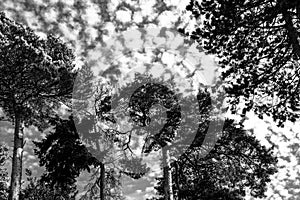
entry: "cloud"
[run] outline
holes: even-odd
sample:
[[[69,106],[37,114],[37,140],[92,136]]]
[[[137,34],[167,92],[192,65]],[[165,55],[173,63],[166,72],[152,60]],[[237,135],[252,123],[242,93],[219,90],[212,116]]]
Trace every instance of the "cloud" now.
[[[150,192],[154,192],[155,191],[153,187],[147,187],[145,190],[145,192],[150,193]]]

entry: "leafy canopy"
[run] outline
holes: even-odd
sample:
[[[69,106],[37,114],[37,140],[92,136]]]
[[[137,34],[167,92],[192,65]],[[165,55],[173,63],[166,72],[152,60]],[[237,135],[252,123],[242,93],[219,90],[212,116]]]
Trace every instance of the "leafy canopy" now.
[[[300,115],[294,111],[299,111],[300,98],[299,93],[300,86],[299,71],[300,48],[299,39],[300,1],[290,0],[256,0],[252,1],[244,0],[205,0],[201,1],[191,0],[187,8],[200,23],[194,31],[190,34],[191,38],[196,39],[199,43],[208,53],[215,54],[218,58],[219,63],[222,69],[222,77],[228,83],[226,88],[228,93],[231,98],[230,102],[232,110],[235,111],[237,106],[241,100],[245,100],[243,114],[244,114],[252,108],[262,118],[264,113],[271,116],[281,125],[287,120],[295,121]]]
[[[271,181],[270,176],[276,172],[276,166],[277,160],[272,151],[259,143],[257,139],[245,131],[241,128],[237,128],[235,123],[231,120],[226,120],[222,134],[212,151],[205,157],[201,157],[203,149],[202,143],[194,143],[190,149],[186,153],[182,155],[178,161],[172,163],[172,174],[174,182],[173,189],[175,194],[178,199],[212,199],[241,200],[245,198],[247,187],[250,191],[250,196],[262,198],[267,188],[267,183]],[[158,178],[156,189],[158,196],[156,199],[163,199],[163,191],[164,179]]]
[[[71,195],[76,189],[76,179],[80,174],[81,171],[86,170],[90,171],[90,166],[99,166],[99,161],[89,153],[85,146],[80,142],[80,139],[75,127],[72,117],[68,120],[57,118],[51,120],[51,124],[55,127],[54,131],[47,135],[47,137],[38,142],[33,142],[36,146],[35,153],[38,157],[40,166],[44,166],[46,170],[45,171],[40,180],[42,184],[49,185],[46,187],[55,188],[64,191]]]
[[[74,76],[73,70],[75,65],[73,64],[74,58],[73,52],[60,40],[50,35],[46,40],[40,39],[32,30],[21,25],[5,17],[4,13],[0,13],[0,91],[0,106],[11,121],[16,117],[22,120],[27,125],[39,125],[39,129],[45,117],[54,113],[54,108],[59,106],[59,101],[65,101],[67,97],[70,97],[72,90],[72,84]]]

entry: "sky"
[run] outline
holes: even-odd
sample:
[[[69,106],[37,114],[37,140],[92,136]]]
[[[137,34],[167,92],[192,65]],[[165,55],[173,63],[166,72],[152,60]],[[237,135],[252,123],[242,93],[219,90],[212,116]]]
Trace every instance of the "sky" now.
[[[114,62],[119,62],[118,66],[121,71],[121,75],[118,78],[117,86],[122,85],[126,82],[130,82],[132,79],[135,72],[149,73],[153,75],[153,77],[161,78],[163,84],[169,83],[170,76],[166,76],[166,74],[171,74],[175,76],[173,81],[178,89],[178,92],[181,92],[185,95],[190,95],[190,91],[187,91],[190,87],[189,83],[192,83],[195,87],[192,91],[192,96],[197,93],[196,83],[201,83],[209,86],[214,84],[216,73],[216,65],[212,56],[203,54],[197,50],[195,45],[188,46],[188,48],[179,48],[184,42],[183,38],[181,39],[173,35],[175,33],[171,31],[167,31],[167,35],[171,35],[170,38],[166,37],[153,37],[153,40],[148,41],[145,43],[140,43],[139,35],[140,31],[128,31],[129,33],[124,33],[125,36],[132,36],[130,37],[124,37],[125,43],[128,41],[126,48],[130,48],[132,46],[133,53],[129,55],[121,53],[125,47],[115,42],[114,38],[106,42],[108,44],[107,49],[113,49],[116,51],[109,54],[108,59],[109,61],[111,55],[115,58]],[[161,153],[153,153],[144,158],[144,162],[150,167],[150,172],[145,176],[138,180],[134,180],[128,177],[124,177],[122,181],[123,185],[123,192],[126,197],[131,200],[136,199],[136,200],[145,199],[154,194],[155,178],[161,175],[160,163]],[[93,70],[96,77],[98,77],[100,72],[104,70],[105,74],[110,73],[114,74],[114,70],[110,70],[111,65],[102,57],[108,54],[102,53],[101,49],[95,49],[95,53],[91,53],[94,61]],[[151,58],[154,50],[164,44],[169,44],[160,56],[161,58],[161,62],[151,63]],[[147,35],[150,39],[152,34],[156,35],[160,33],[160,29],[146,29]],[[141,150],[144,136],[137,139],[140,147],[136,149],[135,153],[139,154]],[[147,47],[148,46],[157,47],[143,53],[139,53],[139,48]],[[184,114],[189,115],[191,110],[187,109],[182,111]],[[183,64],[177,65],[176,63],[182,60]],[[197,102],[195,98],[194,104],[197,106]],[[189,78],[185,76],[192,74]],[[84,177],[79,179],[84,181]],[[189,109],[193,108],[188,105]],[[90,102],[94,102],[92,98]]]
[[[272,181],[267,192],[268,199],[287,199],[300,194],[300,190],[296,187],[300,184],[298,178],[300,170],[299,163],[299,155],[298,151],[300,139],[296,131],[300,128],[298,122],[294,123],[289,123],[283,128],[279,128],[274,124],[270,118],[266,117],[262,120],[257,117],[252,113],[247,114],[245,124],[245,128],[253,133],[262,143],[268,147],[273,143],[277,145],[276,153],[281,156],[278,164],[279,168],[279,172],[272,177]],[[150,163],[151,169],[149,173],[144,177],[138,180],[133,180],[127,177],[122,179],[123,189],[123,193],[128,200],[142,200],[154,194],[153,186],[155,185],[155,177],[161,174],[159,159],[158,155],[152,155],[147,158],[145,162]],[[30,168],[35,176],[41,173],[41,169],[39,168],[38,161],[34,155],[33,150],[34,146],[31,140],[39,140],[46,135],[40,133],[33,127],[25,130],[26,142],[24,154],[24,168]],[[184,8],[188,1],[184,0],[167,0],[167,4],[177,6],[172,12],[167,11],[162,14],[159,19],[159,26],[172,27],[179,16],[188,21],[191,27],[194,23],[184,12]],[[214,81],[215,71],[216,65],[212,56],[201,54],[201,59],[195,62],[201,62],[202,70],[196,73],[194,77],[201,77],[200,79],[210,84]],[[0,122],[0,142],[8,145],[12,147],[12,139],[13,128],[7,123]],[[154,10],[150,7],[156,2],[153,0],[143,0],[141,4],[142,10],[134,14],[133,19],[137,22],[141,21],[143,15],[152,16]],[[116,12],[116,19],[124,23],[131,21],[131,16],[129,11],[125,9]],[[85,16],[91,25],[97,23],[96,10],[91,6]],[[106,28],[111,32],[103,39],[107,42],[114,41],[114,36],[113,25],[108,23]],[[103,49],[99,48],[88,55],[90,60],[97,60],[97,62],[102,62],[98,53]],[[81,191],[86,182],[88,178],[87,173],[83,173],[79,178],[78,185]],[[76,40],[76,33],[73,33],[63,25],[61,25],[67,36],[72,39]],[[166,54],[165,58],[166,64],[171,63],[169,67],[173,67],[174,57],[170,54]],[[138,57],[134,61],[136,65],[148,62],[147,57]],[[49,19],[55,19],[55,11],[47,13]],[[113,9],[119,3],[118,0],[113,0],[110,9]],[[124,62],[124,66],[128,66],[127,60],[120,56],[120,62]],[[97,74],[101,69],[96,66],[94,69]],[[96,38],[96,33],[91,29],[91,35]],[[228,114],[227,117],[238,119],[238,117]],[[125,70],[121,72],[127,75],[128,71]],[[77,65],[83,64],[78,59]],[[39,33],[42,37],[44,33]],[[36,19],[32,18],[33,22]]]

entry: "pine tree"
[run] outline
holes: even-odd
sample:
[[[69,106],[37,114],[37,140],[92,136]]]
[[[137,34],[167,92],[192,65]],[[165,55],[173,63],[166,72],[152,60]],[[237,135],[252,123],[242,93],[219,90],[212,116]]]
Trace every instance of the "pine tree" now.
[[[36,145],[35,154],[38,156],[40,165],[41,166],[45,167],[45,171],[42,175],[40,181],[41,184],[46,184],[50,188],[58,193],[61,192],[61,195],[68,199],[76,195],[77,192],[76,187],[76,178],[80,175],[81,171],[85,170],[90,171],[91,166],[99,166],[100,162],[88,152],[85,146],[81,142],[78,134],[72,116],[68,119],[61,119],[57,117],[51,120],[51,124],[55,130],[49,134],[45,138],[38,142],[36,141],[33,143]]]
[[[0,13],[0,86],[0,106],[8,120],[14,125],[14,143],[10,191],[9,200],[18,200],[21,187],[22,163],[24,128],[33,125],[37,127],[41,130],[47,126],[47,120],[49,116],[54,115],[55,109],[59,107],[61,102],[66,101],[71,94],[74,75],[72,71],[74,67],[74,56],[72,52],[62,41],[57,38],[50,36],[45,40],[40,39],[32,30],[21,25],[9,19],[2,13]]]
[[[198,26],[189,34],[191,38],[199,41],[199,48],[204,49],[207,53],[216,55],[221,69],[224,82],[226,82],[226,91],[230,99],[230,107],[234,113],[238,105],[243,104],[243,116],[247,111],[254,110],[261,119],[264,114],[271,116],[281,127],[286,120],[294,122],[299,116],[299,110],[300,98],[299,94],[300,84],[299,70],[300,50],[299,28],[300,16],[300,2],[293,0],[280,0],[276,1],[262,0],[249,1],[247,0],[204,0],[200,2],[195,0],[191,0],[187,10],[192,12],[192,16],[199,21]]]
[[[194,143],[188,151],[180,157],[177,161],[172,163],[172,175],[175,181],[173,187],[175,198],[179,200],[192,199],[206,200],[207,199],[232,200],[240,200],[245,199],[246,189],[250,189],[250,196],[257,198],[263,198],[267,187],[267,183],[270,182],[270,176],[277,171],[276,166],[277,160],[272,151],[264,146],[253,136],[241,128],[236,128],[237,124],[232,120],[226,120],[222,134],[212,151],[206,157],[201,157],[201,153],[205,147],[200,143]],[[158,196],[152,199],[164,199],[163,185],[164,183],[164,178],[158,178],[156,189]]]

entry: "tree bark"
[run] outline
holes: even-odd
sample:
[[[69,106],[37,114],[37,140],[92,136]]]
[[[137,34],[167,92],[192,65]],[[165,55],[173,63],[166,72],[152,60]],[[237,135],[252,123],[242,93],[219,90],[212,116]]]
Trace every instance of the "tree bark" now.
[[[100,181],[100,199],[103,200],[105,199],[105,166],[102,162],[100,165],[101,170]]]
[[[174,200],[173,190],[172,185],[173,181],[172,180],[172,174],[170,160],[169,150],[164,148],[162,148],[163,166],[164,185],[164,188],[165,200]]]
[[[176,185],[177,191],[177,199],[179,200],[183,199],[181,197],[181,190],[179,182],[179,175],[180,177],[179,172],[179,165],[177,161],[175,164],[175,179],[174,181]]]
[[[13,153],[12,166],[11,179],[9,195],[9,200],[19,200],[19,197],[21,189],[22,171],[22,167],[23,147],[23,128],[21,124],[20,120],[17,116],[15,119],[14,142],[14,146]]]

